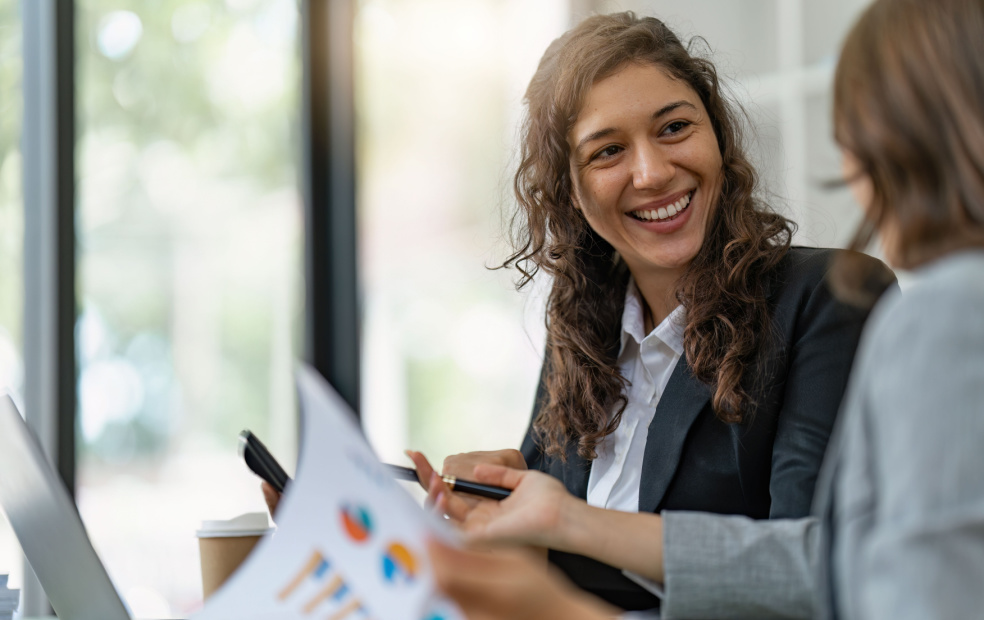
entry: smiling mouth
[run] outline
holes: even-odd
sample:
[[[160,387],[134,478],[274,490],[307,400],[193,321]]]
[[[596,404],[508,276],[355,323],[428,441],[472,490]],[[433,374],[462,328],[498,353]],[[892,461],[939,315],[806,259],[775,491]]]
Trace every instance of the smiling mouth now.
[[[636,220],[645,222],[656,221],[667,221],[676,217],[682,212],[688,208],[693,195],[696,190],[694,190],[669,205],[656,209],[631,211],[627,214]]]

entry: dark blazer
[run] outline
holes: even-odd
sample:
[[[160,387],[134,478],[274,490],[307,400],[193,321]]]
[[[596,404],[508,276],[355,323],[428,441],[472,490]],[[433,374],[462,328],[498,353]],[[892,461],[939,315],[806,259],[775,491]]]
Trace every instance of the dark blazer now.
[[[771,276],[767,289],[772,312],[773,333],[748,387],[757,406],[742,424],[727,424],[716,418],[710,403],[710,388],[693,377],[685,356],[679,361],[660,399],[648,430],[639,497],[639,511],[684,510],[743,515],[758,519],[808,516],[818,471],[845,387],[867,311],[834,299],[825,277],[836,250],[792,247]],[[658,599],[612,567],[582,556],[552,551],[550,557],[577,585],[626,610],[658,608]],[[591,462],[576,455],[576,447],[569,446],[566,463],[542,453],[528,431],[521,449],[529,467],[549,473],[561,480],[573,495],[585,499]],[[885,281],[895,281],[889,269],[873,258],[871,270],[884,273]],[[535,420],[544,393],[542,380],[533,414]]]

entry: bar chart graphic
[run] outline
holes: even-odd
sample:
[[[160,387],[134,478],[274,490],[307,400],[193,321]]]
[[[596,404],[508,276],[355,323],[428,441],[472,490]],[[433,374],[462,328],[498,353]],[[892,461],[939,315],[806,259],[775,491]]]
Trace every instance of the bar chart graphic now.
[[[279,592],[276,598],[282,603],[292,603],[296,600],[301,602],[300,612],[304,615],[310,615],[318,612],[319,617],[324,617],[328,620],[367,618],[367,613],[360,600],[356,597],[339,573],[333,570],[330,562],[320,551],[313,551]]]

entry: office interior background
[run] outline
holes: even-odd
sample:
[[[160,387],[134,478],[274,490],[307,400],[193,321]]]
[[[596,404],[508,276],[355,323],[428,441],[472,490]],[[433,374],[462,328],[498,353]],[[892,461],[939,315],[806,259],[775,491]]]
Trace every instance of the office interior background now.
[[[452,452],[517,446],[528,423],[543,347],[542,298],[547,282],[517,294],[512,271],[489,270],[509,253],[504,229],[513,205],[510,187],[523,89],[548,43],[589,13],[629,10],[662,18],[686,38],[698,34],[753,123],[751,144],[769,202],[798,221],[797,244],[844,246],[859,216],[847,192],[824,189],[823,182],[839,176],[839,156],[831,138],[829,87],[838,44],[865,0],[112,0],[0,0],[0,388],[12,392],[71,484],[94,546],[135,616],[183,617],[202,604],[195,532],[200,520],[264,509],[257,482],[236,456],[236,433],[251,427],[287,465],[295,463],[298,425],[291,373],[298,359],[310,359],[340,382],[381,458],[404,463],[403,448],[421,449],[437,463]],[[11,587],[28,586],[31,577],[8,524],[0,520],[0,573],[11,573]]]

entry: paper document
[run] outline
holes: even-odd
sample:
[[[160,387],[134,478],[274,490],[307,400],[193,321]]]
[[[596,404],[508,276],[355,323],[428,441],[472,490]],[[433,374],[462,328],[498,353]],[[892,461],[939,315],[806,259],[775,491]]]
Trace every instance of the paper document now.
[[[457,620],[464,617],[454,605],[436,594],[426,552],[426,540],[433,536],[454,543],[453,532],[438,518],[422,510],[382,466],[363,437],[347,404],[315,371],[306,366],[299,369],[298,380],[303,430],[297,474],[278,506],[276,533],[262,540],[250,557],[219,591],[212,595],[194,620],[244,619],[403,620]]]

